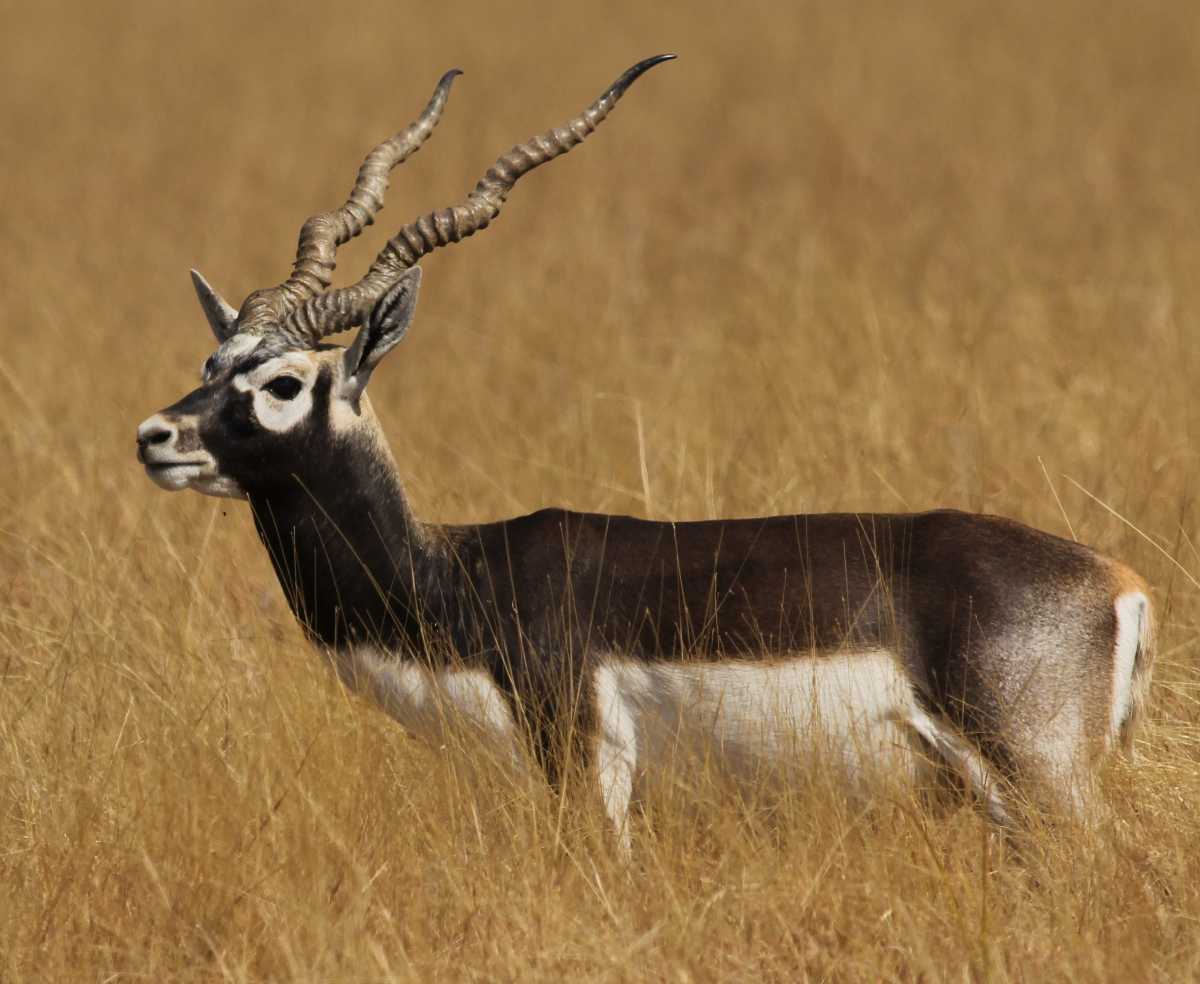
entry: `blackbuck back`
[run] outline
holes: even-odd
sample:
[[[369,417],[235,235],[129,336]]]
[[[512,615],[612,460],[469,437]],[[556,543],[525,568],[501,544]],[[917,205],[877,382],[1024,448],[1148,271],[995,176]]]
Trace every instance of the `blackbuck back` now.
[[[666,55],[635,64],[582,114],[502,155],[464,201],[406,224],[353,286],[329,291],[335,250],[372,222],[381,208],[390,170],[422,146],[439,120],[456,72],[446,74],[416,122],[369,153],[345,205],[305,221],[292,274],[280,286],[254,292],[235,310],[196,273],[194,284],[217,342],[196,390],[139,425],[137,456],[158,486],[245,499],[291,608],[313,641],[332,655],[341,675],[414,732],[435,733],[449,711],[521,761],[535,760],[556,785],[568,760],[586,765],[624,848],[629,846],[628,810],[644,776],[681,750],[698,750],[746,771],[796,762],[819,743],[855,787],[886,777],[952,772],[998,823],[1009,823],[1018,797],[1081,820],[1094,813],[1096,768],[1104,753],[1129,741],[1151,679],[1152,621],[1146,586],[1130,569],[1087,548],[998,517],[943,511],[903,515],[804,515],[678,523],[548,509],[505,521],[459,526],[423,524],[409,511],[398,472],[365,390],[378,364],[400,341],[413,319],[420,281],[419,258],[488,226],[520,177],[587,139],[634,81]],[[360,328],[348,350],[321,342],[331,332]]]

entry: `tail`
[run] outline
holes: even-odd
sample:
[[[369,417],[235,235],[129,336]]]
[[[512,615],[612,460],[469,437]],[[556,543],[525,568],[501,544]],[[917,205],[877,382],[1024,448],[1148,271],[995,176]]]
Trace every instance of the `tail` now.
[[[1155,654],[1155,636],[1152,606],[1146,594],[1140,590],[1121,595],[1116,601],[1117,635],[1114,657],[1113,680],[1112,735],[1126,755],[1133,757],[1133,738],[1147,702]]]

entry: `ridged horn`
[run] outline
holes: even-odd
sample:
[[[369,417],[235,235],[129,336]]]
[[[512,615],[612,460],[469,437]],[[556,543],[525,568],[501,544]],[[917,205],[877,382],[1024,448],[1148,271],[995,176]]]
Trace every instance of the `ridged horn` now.
[[[462,71],[454,68],[443,75],[421,115],[406,128],[374,148],[365,158],[346,202],[339,208],[311,216],[302,226],[292,273],[286,281],[276,287],[254,292],[242,305],[237,331],[261,334],[276,332],[296,305],[324,291],[331,284],[337,248],[360,234],[382,210],[391,170],[416,152],[429,137],[440,120],[453,82]]]
[[[294,308],[287,316],[281,329],[295,343],[315,344],[325,336],[365,323],[375,302],[395,283],[399,276],[432,250],[459,241],[487,227],[498,214],[514,184],[531,170],[573,149],[596,129],[635,80],[653,66],[677,57],[673,54],[662,54],[643,60],[624,72],[601,96],[578,116],[513,148],[498,159],[463,202],[428,214],[405,226],[385,246],[362,279],[355,284],[311,297]]]

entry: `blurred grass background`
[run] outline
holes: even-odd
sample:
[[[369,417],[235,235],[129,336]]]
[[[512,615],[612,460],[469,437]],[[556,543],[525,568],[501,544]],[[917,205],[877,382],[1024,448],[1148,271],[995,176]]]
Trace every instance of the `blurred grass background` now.
[[[7,40],[0,73],[0,887],[0,980],[779,980],[1187,980],[1200,971],[1197,736],[1197,372],[1200,19],[1190,3],[662,4],[485,4],[133,3],[0,4]],[[340,256],[339,284],[354,279],[400,222],[461,197],[502,149],[582,109],[628,64],[662,50],[682,56],[641,80],[589,144],[523,181],[493,229],[428,259],[417,326],[371,388],[420,517],[436,521],[481,521],[553,504],[673,519],[793,511],[959,508],[997,512],[1088,542],[1136,566],[1153,584],[1163,649],[1140,766],[1108,777],[1118,821],[1088,842],[1043,841],[1033,862],[998,855],[974,809],[936,815],[890,800],[857,814],[827,788],[798,791],[765,819],[752,803],[693,789],[665,797],[640,835],[633,870],[619,865],[593,809],[561,811],[541,790],[481,771],[471,753],[424,749],[341,689],[292,623],[242,504],[160,493],[145,479],[132,454],[136,422],[192,387],[211,343],[185,274],[196,265],[233,301],[286,275],[303,217],[341,201],[365,150],[414,116],[445,68],[465,70],[432,142],[397,172],[382,220]]]

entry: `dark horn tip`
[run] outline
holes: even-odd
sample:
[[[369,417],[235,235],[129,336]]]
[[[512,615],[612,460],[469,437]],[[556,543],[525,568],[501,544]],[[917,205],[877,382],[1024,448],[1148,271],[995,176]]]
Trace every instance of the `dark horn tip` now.
[[[625,71],[613,84],[610,91],[619,96],[638,78],[652,67],[664,62],[676,59],[677,55],[673,53],[664,53],[644,59]]]

